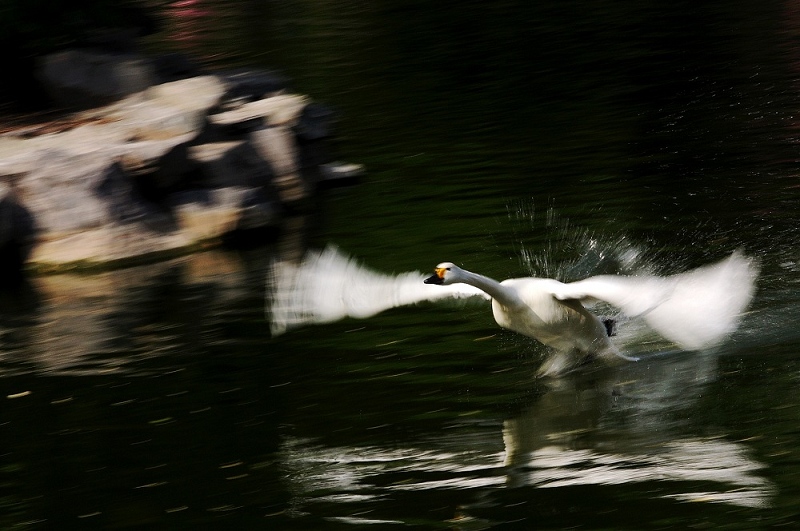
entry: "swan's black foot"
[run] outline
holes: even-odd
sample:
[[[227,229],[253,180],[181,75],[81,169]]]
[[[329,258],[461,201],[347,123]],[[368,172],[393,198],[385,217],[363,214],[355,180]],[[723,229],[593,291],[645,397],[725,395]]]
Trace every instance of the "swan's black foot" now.
[[[601,321],[605,328],[608,336],[611,337],[616,335],[616,320],[613,318],[602,317]]]

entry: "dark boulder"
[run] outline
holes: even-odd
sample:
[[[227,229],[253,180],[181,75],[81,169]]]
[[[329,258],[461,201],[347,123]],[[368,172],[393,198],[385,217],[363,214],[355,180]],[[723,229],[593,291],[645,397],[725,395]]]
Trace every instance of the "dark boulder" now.
[[[6,184],[0,184],[0,290],[14,289],[20,285],[24,279],[23,269],[33,247],[37,231],[35,221],[31,212],[18,202],[10,186]]]
[[[294,128],[298,139],[302,141],[314,141],[326,139],[333,136],[333,129],[335,122],[335,112],[330,108],[322,104],[314,103],[309,103],[301,112],[297,123]]]
[[[242,100],[247,101],[255,101],[275,94],[288,88],[288,79],[275,72],[262,70],[238,69],[236,70],[226,70],[217,73],[227,85],[228,89],[224,99],[228,101]]]
[[[102,51],[74,49],[49,54],[41,58],[37,71],[37,76],[47,94],[59,106],[69,109],[84,109],[96,106],[100,103],[109,103],[131,94],[144,90],[156,82],[155,72],[149,60],[134,54],[115,54]]]

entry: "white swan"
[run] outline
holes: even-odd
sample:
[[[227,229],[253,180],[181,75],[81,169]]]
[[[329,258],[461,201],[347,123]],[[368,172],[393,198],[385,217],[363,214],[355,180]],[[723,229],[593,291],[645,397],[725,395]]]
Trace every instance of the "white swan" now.
[[[602,321],[583,306],[582,301],[594,299],[606,302],[620,309],[630,317],[641,317],[659,334],[687,350],[697,350],[717,344],[734,329],[738,318],[752,299],[757,270],[752,260],[737,251],[723,261],[685,273],[666,277],[644,276],[599,276],[567,284],[552,279],[520,278],[498,281],[463,269],[450,262],[441,263],[435,269],[435,274],[424,281],[429,284],[448,285],[463,283],[478,288],[491,297],[493,314],[498,325],[533,338],[555,349],[561,356],[553,357],[542,371],[547,373],[558,372],[586,357],[633,359],[623,355],[610,341],[608,330]]]
[[[586,309],[577,298],[558,298],[564,284],[552,279],[534,278],[515,278],[499,282],[492,279],[463,269],[450,262],[444,262],[435,267],[435,274],[425,280],[425,284],[446,285],[460,283],[467,284],[482,290],[491,297],[493,316],[499,326],[533,338],[558,351],[582,357],[590,355],[606,358],[613,356],[625,357],[610,343],[608,330],[602,321]]]
[[[440,263],[433,278],[416,272],[387,275],[367,269],[331,246],[321,252],[309,252],[299,264],[281,262],[273,265],[270,285],[268,311],[273,334],[278,335],[292,328],[308,324],[330,322],[346,317],[365,318],[394,307],[445,299],[491,299],[494,316],[500,326],[534,338],[553,348],[556,352],[541,369],[542,374],[560,373],[590,356],[611,360],[625,358],[611,342],[604,324],[582,305],[592,299],[604,301],[618,308],[629,317],[642,317],[656,332],[687,350],[698,350],[718,344],[733,330],[753,295],[757,269],[751,259],[738,252],[717,263],[674,276],[599,276],[567,284],[552,279],[518,278],[499,282],[448,263]]]

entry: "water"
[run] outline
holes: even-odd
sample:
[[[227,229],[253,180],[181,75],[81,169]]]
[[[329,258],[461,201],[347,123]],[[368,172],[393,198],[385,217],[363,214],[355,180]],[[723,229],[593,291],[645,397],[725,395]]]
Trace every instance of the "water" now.
[[[340,110],[336,156],[366,165],[370,174],[359,187],[329,192],[315,213],[290,219],[281,241],[251,251],[212,251],[171,262],[87,276],[67,275],[34,278],[23,301],[4,301],[0,333],[0,528],[224,527],[292,529],[387,528],[566,528],[645,529],[699,527],[742,529],[797,525],[800,488],[797,391],[800,377],[797,112],[800,108],[796,8],[789,2],[680,4],[452,2],[207,2],[190,13],[170,8],[171,21],[153,46],[189,48],[215,64],[273,66],[288,72],[300,90]],[[486,305],[429,303],[293,330],[272,338],[264,307],[269,266],[274,259],[291,260],[331,243],[384,275],[426,270],[447,259],[498,279],[534,273],[567,280],[613,271],[670,274],[719,259],[739,248],[760,260],[757,298],[732,339],[712,351],[684,353],[654,336],[638,335],[632,346],[644,360],[619,367],[584,371],[550,382],[535,377],[546,351],[534,341],[497,328]]]

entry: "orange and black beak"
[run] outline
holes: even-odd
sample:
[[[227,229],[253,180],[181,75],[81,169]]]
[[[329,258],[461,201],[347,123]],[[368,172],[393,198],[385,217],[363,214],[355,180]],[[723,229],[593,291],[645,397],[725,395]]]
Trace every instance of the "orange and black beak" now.
[[[442,285],[444,280],[444,275],[446,270],[443,268],[435,268],[435,274],[428,278],[424,280],[424,284],[429,284]]]

